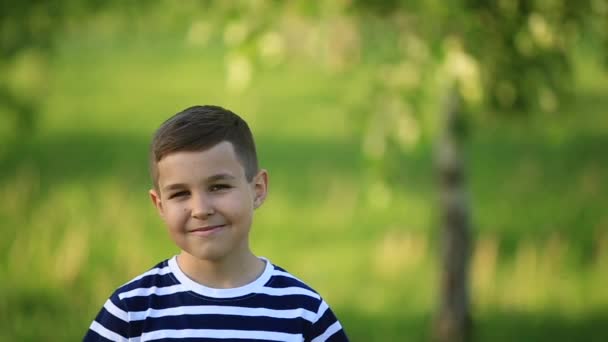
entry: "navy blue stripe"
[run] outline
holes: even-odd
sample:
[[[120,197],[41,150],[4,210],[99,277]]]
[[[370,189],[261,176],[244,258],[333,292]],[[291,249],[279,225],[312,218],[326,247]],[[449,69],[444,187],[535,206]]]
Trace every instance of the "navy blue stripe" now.
[[[144,311],[150,308],[155,309],[162,309],[180,306],[210,305],[227,306],[238,306],[252,308],[265,308],[277,310],[285,310],[302,308],[312,312],[316,312],[319,305],[319,300],[308,296],[298,295],[273,296],[265,294],[258,294],[240,299],[226,299],[222,300],[205,298],[194,294],[190,292],[182,292],[171,295],[160,296],[154,295],[127,298],[123,299],[130,311]]]
[[[314,289],[309,286],[301,281],[291,277],[282,275],[275,274],[265,285],[267,287],[277,288],[294,287],[298,287],[306,289],[311,291],[317,293]]]
[[[312,327],[311,334],[307,336],[310,340],[322,334],[333,324],[337,321],[337,319],[329,307],[325,312]]]
[[[296,287],[305,289],[310,291],[314,293],[318,293],[309,287],[304,285],[300,282],[294,281],[287,281],[283,280],[286,278],[281,279],[278,277],[274,277],[265,285],[265,287],[272,288],[281,288]]]
[[[242,338],[244,339],[230,339],[202,338],[181,338],[180,337],[179,342],[239,342],[250,341],[250,339]],[[267,340],[260,340],[256,339],[255,342],[275,342],[277,341]],[[176,341],[173,339],[169,340],[172,341]]]
[[[166,287],[175,285],[179,284],[173,276],[169,273],[170,274],[161,275],[147,276],[143,278],[132,284],[128,284],[124,290],[120,290],[123,292],[129,291],[136,288],[147,288],[155,286],[158,287]]]
[[[155,286],[158,287],[163,287],[170,286],[178,284],[177,280],[174,277],[171,273],[166,273],[168,274],[162,275],[154,274],[142,277],[136,281],[128,283],[119,288],[117,292],[126,292],[134,289],[141,288],[146,288]]]
[[[89,330],[83,339],[83,342],[104,342],[108,341],[112,342],[112,341],[98,334],[94,331],[93,330]]]
[[[144,321],[131,322],[131,329],[135,335],[156,330],[169,329],[206,329],[256,331],[269,331],[293,334],[299,334],[303,331],[304,327],[311,323],[302,318],[295,318],[289,319],[281,318],[240,316],[207,314],[209,315],[191,315],[169,316],[154,318],[148,318]]]
[[[104,308],[102,308],[95,320],[100,324],[108,329],[126,337],[128,334],[129,324],[121,319],[116,317],[110,313]]]
[[[327,342],[348,342],[348,339],[344,331],[345,330],[341,330],[335,333],[336,334],[330,335],[332,336],[325,341]]]

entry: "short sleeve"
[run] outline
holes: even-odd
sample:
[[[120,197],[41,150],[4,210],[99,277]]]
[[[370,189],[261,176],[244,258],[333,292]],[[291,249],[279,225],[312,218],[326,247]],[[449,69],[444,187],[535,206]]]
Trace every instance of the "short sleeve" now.
[[[315,321],[312,324],[310,332],[305,335],[305,340],[312,342],[348,342],[348,339],[340,323],[335,315],[324,300],[322,300],[316,315]]]
[[[91,325],[83,340],[84,342],[103,341],[127,341],[129,336],[129,326],[128,311],[125,306],[116,293],[107,300]]]

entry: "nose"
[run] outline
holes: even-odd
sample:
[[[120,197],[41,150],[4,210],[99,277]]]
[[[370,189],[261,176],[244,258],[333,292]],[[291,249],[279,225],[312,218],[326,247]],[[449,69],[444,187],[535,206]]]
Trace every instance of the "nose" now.
[[[191,197],[191,217],[199,219],[205,219],[210,216],[214,214],[215,211],[211,200],[204,194],[198,194]]]

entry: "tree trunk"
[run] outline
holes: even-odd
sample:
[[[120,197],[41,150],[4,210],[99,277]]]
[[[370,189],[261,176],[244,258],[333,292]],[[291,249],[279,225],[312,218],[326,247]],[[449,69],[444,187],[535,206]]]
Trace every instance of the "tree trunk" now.
[[[441,230],[440,234],[441,244],[439,304],[439,311],[435,319],[433,336],[436,341],[445,342],[463,342],[469,340],[472,332],[472,322],[469,303],[468,269],[469,251],[471,243],[470,230],[470,217],[469,206],[466,189],[464,161],[462,150],[462,143],[464,136],[460,111],[460,101],[456,89],[450,89],[442,115],[443,126],[437,147],[436,164],[440,194]]]

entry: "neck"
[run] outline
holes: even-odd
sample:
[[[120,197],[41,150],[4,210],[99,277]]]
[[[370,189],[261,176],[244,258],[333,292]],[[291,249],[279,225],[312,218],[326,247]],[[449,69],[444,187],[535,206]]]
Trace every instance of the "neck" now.
[[[193,280],[207,287],[222,289],[239,287],[247,284],[258,278],[263,272],[265,265],[264,261],[256,257],[252,252],[248,250],[241,255],[237,255],[216,260],[199,259],[183,251],[177,256],[177,262],[183,272]]]

